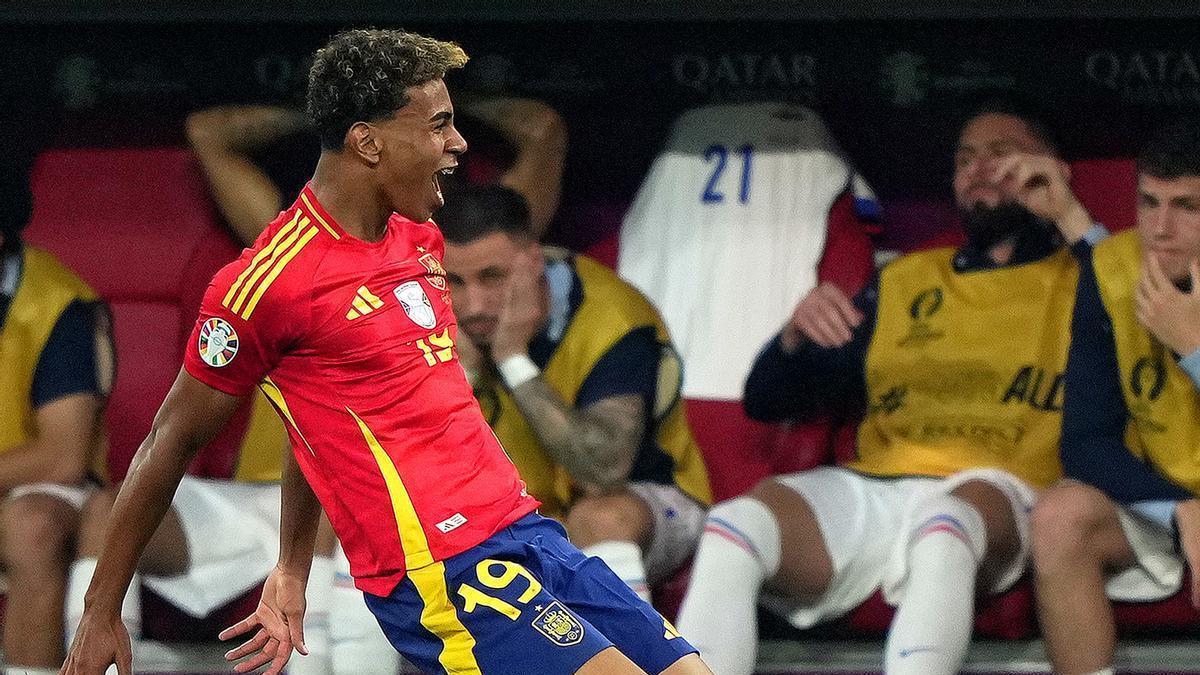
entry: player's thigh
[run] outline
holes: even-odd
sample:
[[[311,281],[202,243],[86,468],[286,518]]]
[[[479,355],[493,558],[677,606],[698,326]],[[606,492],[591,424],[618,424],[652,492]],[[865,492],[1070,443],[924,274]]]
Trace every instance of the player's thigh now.
[[[614,644],[598,629],[556,596],[524,565],[517,561],[488,558],[467,564],[457,561],[439,562],[410,572],[387,598],[366,594],[366,602],[395,648],[425,672],[469,672],[475,669],[491,674],[522,674],[530,672],[573,673]]]
[[[914,481],[872,479],[838,467],[819,468],[773,478],[756,488],[754,494],[768,504],[781,527],[781,567],[771,583],[772,589],[794,599],[811,603],[846,596],[847,602],[857,604],[877,587],[899,531],[904,507],[915,495]]]
[[[670,666],[669,668],[663,671],[663,675],[713,675],[712,671],[708,667],[702,660],[699,654],[689,654]]]
[[[661,673],[685,656],[697,652],[654,608],[640,598],[598,558],[588,558],[564,542],[543,542],[547,554],[543,566],[554,564],[562,569],[561,573],[548,573],[548,578],[556,579],[555,594],[582,617],[594,626],[626,656],[647,673]]]
[[[616,674],[645,675],[644,671],[635,664],[615,647],[611,647],[596,654],[577,671],[575,675],[603,675]]]

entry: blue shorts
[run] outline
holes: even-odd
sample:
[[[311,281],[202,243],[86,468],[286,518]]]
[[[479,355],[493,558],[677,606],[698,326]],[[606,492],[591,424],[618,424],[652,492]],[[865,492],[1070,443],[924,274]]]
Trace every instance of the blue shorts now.
[[[685,655],[696,651],[648,604],[641,600],[599,559],[586,557],[567,540],[564,529],[557,522],[532,513],[502,530],[479,545],[445,561],[410,571],[387,598],[364,593],[365,601],[394,647],[416,666],[429,673],[573,673],[603,649],[614,646],[646,672],[657,674]]]

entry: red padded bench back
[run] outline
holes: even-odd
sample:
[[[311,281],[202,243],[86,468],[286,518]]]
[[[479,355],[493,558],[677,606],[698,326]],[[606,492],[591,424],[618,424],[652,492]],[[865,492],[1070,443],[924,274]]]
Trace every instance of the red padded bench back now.
[[[109,471],[114,479],[121,479],[180,367],[184,345],[209,278],[223,265],[241,251],[217,220],[204,182],[187,150],[175,148],[145,149],[65,149],[46,152],[36,161],[31,182],[36,206],[25,239],[54,253],[108,301],[114,316],[118,374],[106,414],[109,431]],[[203,476],[228,477],[249,413],[245,405],[232,423],[196,460],[191,471]]]

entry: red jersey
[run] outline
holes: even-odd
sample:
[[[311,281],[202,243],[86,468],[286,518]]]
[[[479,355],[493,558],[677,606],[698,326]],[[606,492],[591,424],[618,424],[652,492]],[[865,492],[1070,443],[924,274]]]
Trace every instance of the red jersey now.
[[[187,373],[230,395],[246,395],[256,384],[266,393],[285,421],[298,463],[329,517],[347,555],[359,589],[386,597],[406,573],[463,552],[538,507],[483,417],[453,347],[457,329],[442,265],[444,239],[433,222],[418,224],[394,214],[381,241],[369,243],[347,235],[319,204],[308,186],[292,207],[280,214],[251,248],[216,274],[208,289],[184,360]]]

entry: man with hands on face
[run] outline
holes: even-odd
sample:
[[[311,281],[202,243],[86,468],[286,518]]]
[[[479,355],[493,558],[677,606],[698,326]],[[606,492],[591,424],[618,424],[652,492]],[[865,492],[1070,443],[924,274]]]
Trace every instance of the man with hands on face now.
[[[823,284],[807,294],[779,335],[760,354],[746,384],[744,403],[749,416],[766,422],[801,421],[831,412],[849,419],[861,414],[856,457],[844,466],[820,468],[765,480],[749,494],[717,505],[710,511],[678,626],[719,675],[750,674],[755,660],[755,605],[764,582],[797,628],[845,615],[879,589],[898,610],[888,635],[884,669],[889,673],[958,673],[970,642],[975,593],[1002,593],[1022,575],[1027,561],[1028,516],[1036,491],[1061,475],[1057,456],[1069,320],[1077,274],[1077,263],[1062,243],[1104,236],[1068,188],[1069,173],[1044,125],[1012,103],[996,101],[981,107],[962,127],[955,156],[954,193],[967,236],[966,245],[908,254],[885,267],[871,285],[852,299],[835,286]]]
[[[710,493],[703,461],[687,427],[679,394],[681,368],[658,313],[642,296],[600,264],[585,257],[539,246],[529,226],[529,212],[520,194],[501,186],[464,188],[454,193],[436,218],[448,242],[444,264],[461,330],[457,341],[460,358],[488,420],[534,496],[544,503],[540,512],[563,521],[572,541],[587,554],[599,557],[644,599],[649,585],[671,574],[689,557],[700,534]]]
[[[1200,359],[1200,167],[1200,121],[1188,120],[1164,128],[1145,146],[1138,160],[1137,229],[1113,236],[1092,248],[1080,247],[1080,275],[1068,363],[1061,454],[1066,480],[1044,492],[1033,515],[1033,544],[1040,615],[1048,651],[1056,673],[1112,673],[1115,633],[1110,600],[1150,601],[1172,596],[1181,587],[1185,561],[1194,579],[1200,563]],[[1200,608],[1200,586],[1193,582],[1192,603]]]

